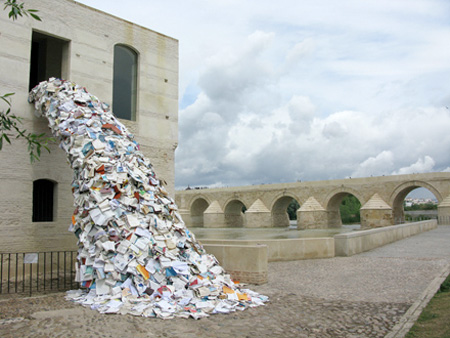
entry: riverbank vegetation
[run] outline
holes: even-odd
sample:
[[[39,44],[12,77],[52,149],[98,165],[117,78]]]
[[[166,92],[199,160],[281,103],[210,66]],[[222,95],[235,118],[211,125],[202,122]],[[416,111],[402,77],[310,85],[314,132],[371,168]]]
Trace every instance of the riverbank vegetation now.
[[[342,223],[345,224],[360,223],[360,212],[361,204],[357,198],[353,195],[347,195],[342,201],[340,207],[340,211]]]
[[[437,204],[433,203],[425,203],[421,204],[413,204],[410,206],[404,206],[404,210],[407,211],[426,210],[437,210]]]
[[[439,290],[424,309],[418,319],[405,338],[450,338],[450,332],[450,274],[441,286]]]

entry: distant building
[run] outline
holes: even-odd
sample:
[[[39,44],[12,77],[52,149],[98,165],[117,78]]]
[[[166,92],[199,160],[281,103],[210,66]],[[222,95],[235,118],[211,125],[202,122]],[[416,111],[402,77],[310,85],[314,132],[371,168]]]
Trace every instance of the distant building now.
[[[27,0],[26,7],[37,10],[42,22],[25,17],[15,21],[8,19],[8,12],[0,9],[0,93],[16,93],[12,98],[13,113],[23,118],[23,128],[37,133],[48,132],[47,121],[33,116],[33,106],[27,103],[28,92],[36,84],[53,76],[73,81],[85,87],[100,99],[112,105],[113,111],[136,136],[143,152],[152,162],[159,177],[166,181],[168,190],[174,195],[174,152],[177,145],[178,131],[178,41],[148,29],[70,0]],[[61,250],[75,247],[76,237],[67,231],[73,210],[73,200],[71,192],[72,171],[66,162],[65,153],[55,145],[51,146],[51,154],[43,153],[41,162],[30,164],[25,142],[13,139],[13,145],[5,145],[0,152],[0,246],[2,252],[52,250]]]

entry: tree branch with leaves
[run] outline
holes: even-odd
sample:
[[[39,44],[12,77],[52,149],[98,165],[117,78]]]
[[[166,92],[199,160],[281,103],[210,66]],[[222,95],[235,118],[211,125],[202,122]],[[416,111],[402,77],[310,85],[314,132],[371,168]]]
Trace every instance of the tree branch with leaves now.
[[[30,133],[25,129],[21,129],[22,122],[21,118],[11,113],[11,107],[10,96],[14,95],[14,93],[10,93],[0,96],[0,99],[6,103],[8,107],[6,111],[0,111],[0,152],[2,149],[4,140],[11,145],[11,137],[18,138],[24,138],[27,142],[27,147],[30,157],[30,162],[32,163],[40,158],[42,147],[49,152],[51,151],[48,147],[48,142],[53,141],[53,138],[48,138],[45,133],[39,134]]]
[[[6,103],[8,109],[0,111],[0,151],[2,150],[4,142],[11,144],[11,138],[23,138],[27,143],[27,149],[30,156],[30,162],[33,163],[35,161],[40,159],[42,148],[49,152],[48,143],[55,140],[52,138],[46,137],[45,133],[40,134],[30,133],[26,129],[22,129],[22,119],[11,112],[11,102],[10,97],[15,93],[8,93],[0,96],[0,101]],[[29,16],[36,20],[41,21],[41,18],[36,14],[39,10],[31,9],[26,9],[24,3],[19,3],[15,0],[9,0],[4,2],[4,10],[9,9],[8,17],[14,21],[20,17]]]
[[[24,3],[19,3],[15,0],[8,0],[4,2],[5,7],[4,8],[5,11],[8,7],[10,10],[8,17],[10,18],[14,21],[15,20],[19,18],[17,17],[30,16],[36,20],[41,21],[41,18],[36,14],[39,10],[31,9],[26,9]]]

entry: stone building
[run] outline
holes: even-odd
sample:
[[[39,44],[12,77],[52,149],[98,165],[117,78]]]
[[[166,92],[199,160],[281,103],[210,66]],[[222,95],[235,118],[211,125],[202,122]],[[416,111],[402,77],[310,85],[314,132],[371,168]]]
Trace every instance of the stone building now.
[[[70,0],[27,0],[27,8],[37,9],[42,22],[25,17],[15,21],[8,19],[8,12],[0,10],[0,94],[15,93],[12,97],[12,112],[23,119],[23,128],[36,133],[48,132],[47,120],[34,117],[33,108],[27,101],[29,90],[41,81],[56,77],[76,82],[103,101],[111,105],[114,112],[136,137],[145,156],[151,159],[158,177],[166,181],[169,192],[174,196],[174,152],[177,145],[178,131],[178,40]],[[74,208],[71,190],[72,172],[67,163],[64,152],[59,149],[57,144],[51,144],[51,154],[44,152],[39,162],[31,164],[25,142],[15,138],[10,145],[5,144],[0,152],[0,244],[1,252],[12,252],[75,249],[76,237],[67,231]],[[0,109],[4,110],[7,106],[2,104]]]

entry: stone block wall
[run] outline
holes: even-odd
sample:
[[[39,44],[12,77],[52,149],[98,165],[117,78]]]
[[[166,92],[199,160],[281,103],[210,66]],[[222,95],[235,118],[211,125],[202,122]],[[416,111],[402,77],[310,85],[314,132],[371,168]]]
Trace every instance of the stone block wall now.
[[[262,240],[227,240],[205,239],[200,241],[205,245],[226,245],[249,246],[262,245],[267,246],[267,257],[269,262],[307,259],[326,258],[334,257],[335,253],[333,238],[299,238],[295,239],[284,239]]]
[[[437,227],[437,220],[428,220],[426,221],[416,222],[367,230],[359,231],[336,235],[334,236],[336,256],[350,256],[376,248],[414,235],[426,231],[434,229]]]
[[[245,283],[258,284],[262,284],[267,282],[267,272],[268,266],[267,247],[264,245],[234,245],[212,244],[202,244],[207,252],[214,255],[219,260],[220,264],[231,276],[233,280]]]

